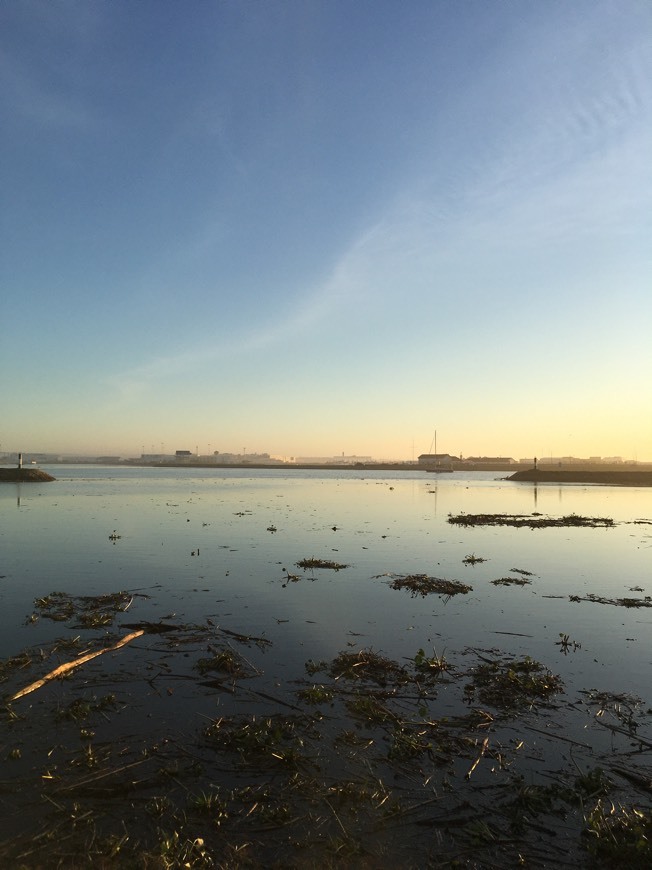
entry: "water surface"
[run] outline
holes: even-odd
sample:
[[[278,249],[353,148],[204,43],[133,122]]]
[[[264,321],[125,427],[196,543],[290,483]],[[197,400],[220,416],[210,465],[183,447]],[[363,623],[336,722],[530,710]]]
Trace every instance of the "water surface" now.
[[[5,744],[24,753],[12,769],[22,789],[5,820],[5,836],[17,826],[33,837],[28,821],[52,810],[52,801],[39,798],[42,776],[69,775],[69,736],[59,736],[56,753],[39,730],[47,702],[65,712],[74,698],[94,698],[110,690],[120,710],[97,720],[90,746],[102,738],[122,760],[183,739],[206,764],[202,789],[213,788],[225,769],[213,769],[201,736],[205,723],[225,716],[272,715],[297,709],[297,690],[311,681],[329,680],[323,669],[311,678],[305,663],[331,662],[343,651],[371,650],[411,668],[420,652],[445,657],[456,675],[397,705],[418,704],[406,721],[424,717],[424,728],[469,711],[459,681],[470,680],[479,661],[530,656],[562,679],[564,688],[553,712],[531,707],[532,721],[493,723],[490,745],[528,746],[509,775],[549,781],[551,771],[591,764],[614,749],[614,731],[602,728],[586,702],[588,689],[649,705],[652,608],[617,606],[619,599],[651,596],[652,501],[649,488],[515,484],[490,473],[451,474],[322,471],[150,469],[56,466],[54,483],[0,486],[0,600],[3,616],[0,658],[9,659],[29,649],[33,666],[43,652],[43,671],[73,654],[55,646],[63,635],[82,644],[110,643],[136,625],[161,621],[184,630],[177,636],[146,635],[115,654],[102,656],[70,681],[57,681],[15,704],[28,724],[17,733],[10,722]],[[50,620],[38,600],[56,591],[72,596],[106,595],[127,590],[131,603],[111,627],[89,629]],[[451,525],[448,517],[462,513],[611,517],[612,528],[525,528]],[[203,678],[199,663],[218,647],[239,650],[255,679],[238,686]],[[453,774],[472,801],[489,800],[495,780],[508,768],[481,766],[468,785],[466,749],[441,776],[443,795]],[[416,574],[458,581],[472,588],[467,594],[414,596],[390,587],[394,579]],[[357,782],[371,770],[368,760],[338,751],[323,761],[331,779],[343,772]],[[400,794],[422,807],[433,799],[429,766],[420,760]],[[392,862],[425,861],[431,848],[417,826],[407,854],[393,854]],[[342,707],[320,719],[322,733],[315,746],[337,745]],[[311,557],[346,565],[339,570],[302,570],[296,563]],[[374,734],[377,765],[387,764],[388,733]],[[524,586],[495,586],[492,581],[504,577],[529,579]],[[573,742],[586,757],[568,759],[563,740]],[[63,799],[55,787],[52,799],[61,808]],[[33,741],[40,741],[44,757],[40,761]],[[629,745],[619,755],[631,764]],[[309,839],[319,835],[301,822]],[[382,848],[399,848],[392,838]],[[612,604],[585,600],[592,595]],[[115,761],[107,776],[124,763]],[[263,850],[257,860],[272,860]]]

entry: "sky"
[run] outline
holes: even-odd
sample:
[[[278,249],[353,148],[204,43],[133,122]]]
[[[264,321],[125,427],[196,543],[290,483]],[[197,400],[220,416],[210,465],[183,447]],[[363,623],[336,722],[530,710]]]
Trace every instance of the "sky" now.
[[[652,461],[652,4],[647,0],[286,0],[196,0],[23,0],[0,4],[0,451],[45,451],[138,456],[142,452],[264,452],[283,457],[350,455],[409,460],[433,449],[462,456],[613,456]]]

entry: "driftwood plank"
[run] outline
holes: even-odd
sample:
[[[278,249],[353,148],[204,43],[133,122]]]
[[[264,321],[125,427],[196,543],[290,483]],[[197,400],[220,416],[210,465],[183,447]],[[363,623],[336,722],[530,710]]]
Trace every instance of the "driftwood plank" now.
[[[146,633],[142,628],[127,635],[111,646],[89,653],[85,654],[74,660],[63,664],[59,666],[38,680],[30,684],[17,692],[8,699],[9,702],[15,701],[28,694],[40,688],[49,682],[63,676],[76,668],[105,653],[117,650]]]

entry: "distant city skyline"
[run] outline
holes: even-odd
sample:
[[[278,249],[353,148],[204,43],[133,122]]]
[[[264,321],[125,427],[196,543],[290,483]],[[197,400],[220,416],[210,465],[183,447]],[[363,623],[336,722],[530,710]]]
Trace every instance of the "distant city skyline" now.
[[[355,454],[406,460],[428,451],[436,429],[440,452],[478,454],[648,457],[652,451],[650,324],[652,320],[652,4],[646,0],[549,0],[545,3],[311,0],[223,3],[33,1],[0,5],[0,176],[4,209],[0,241],[0,449],[133,456],[164,441],[168,449],[259,450],[282,456]]]
[[[420,459],[426,460],[429,455],[446,456],[459,461],[509,460],[517,463],[531,461],[536,457],[540,464],[563,461],[572,462],[637,463],[646,464],[652,461],[645,457],[630,457],[619,455],[594,455],[578,456],[567,454],[531,455],[519,456],[506,453],[490,454],[482,451],[468,455],[446,451],[433,454],[423,452],[416,456],[401,456],[383,457],[367,454],[328,453],[320,455],[293,455],[285,453],[275,454],[268,451],[218,451],[206,452],[181,449],[167,452],[163,451],[117,452],[98,453],[43,450],[4,450],[0,444],[0,462],[8,462],[22,455],[27,462],[31,457],[45,459],[87,458],[93,460],[103,459],[157,461],[177,460],[226,462],[267,461],[274,463],[308,463],[341,462],[345,464],[385,462],[408,463],[418,463]]]

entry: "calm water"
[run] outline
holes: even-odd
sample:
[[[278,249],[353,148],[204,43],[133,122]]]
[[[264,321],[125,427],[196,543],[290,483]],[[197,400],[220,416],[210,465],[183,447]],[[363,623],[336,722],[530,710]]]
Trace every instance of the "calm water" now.
[[[419,647],[452,656],[470,647],[532,655],[563,677],[569,687],[648,694],[652,640],[652,610],[570,602],[568,596],[593,594],[613,598],[651,596],[652,525],[633,521],[652,518],[652,493],[649,489],[517,484],[497,480],[495,474],[452,475],[283,471],[129,469],[57,465],[55,483],[0,486],[0,595],[3,617],[0,652],[2,658],[56,637],[61,627],[44,619],[26,626],[35,598],[55,590],[84,595],[140,590],[151,596],[134,604],[133,619],[156,619],[173,614],[185,621],[213,620],[233,631],[268,637],[274,644],[265,665],[286,675],[309,659],[330,659],[349,644],[367,645],[392,657],[413,657]],[[534,513],[560,516],[571,514],[613,517],[616,528],[461,528],[447,523],[449,513]],[[417,573],[462,581],[474,587],[469,595],[414,597],[388,587],[389,576]],[[300,572],[295,562],[313,556],[348,564],[343,571]],[[490,581],[507,575],[515,568],[532,572],[531,586],[495,588]],[[582,647],[566,657],[556,644],[562,632]],[[487,560],[473,566],[462,563],[470,553]],[[303,578],[286,584],[284,569]],[[114,530],[121,537],[113,543],[108,537]]]
[[[646,777],[649,727],[652,609],[570,600],[568,596],[641,599],[651,594],[652,492],[648,489],[517,484],[495,479],[495,474],[451,475],[283,471],[123,469],[56,466],[54,484],[0,485],[0,653],[4,698],[86,650],[104,648],[145,622],[173,625],[169,635],[149,631],[118,650],[82,664],[69,679],[55,680],[6,706],[2,722],[3,784],[0,840],[15,867],[51,831],[62,831],[63,852],[116,835],[158,850],[162,832],[181,828],[187,843],[206,836],[216,858],[223,855],[226,843],[249,843],[253,866],[320,866],[315,847],[333,861],[343,844],[366,850],[377,862],[360,866],[440,866],[441,849],[479,848],[472,819],[487,821],[511,849],[510,803],[522,784],[569,787],[579,773],[606,766]],[[482,714],[479,726],[466,693],[478,664],[504,656],[532,656],[564,680],[552,704],[530,702],[515,715]],[[422,676],[400,689],[394,684],[363,685],[305,665],[370,648],[414,671],[415,654],[445,656],[449,668],[433,680]],[[583,856],[582,807],[568,805],[562,814],[540,817],[499,866],[513,866],[525,843],[541,866],[574,867]],[[83,597],[124,591],[134,597],[109,628],[80,628],[77,616],[61,623],[46,618],[34,601],[54,591]],[[459,512],[612,517],[614,528],[461,528],[446,521]],[[467,595],[418,597],[390,588],[391,577],[424,574],[473,586]],[[209,793],[227,802],[228,812],[215,826],[197,815],[195,800]],[[413,740],[419,731],[433,746],[409,757],[391,755],[397,740]],[[210,665],[216,655],[231,651],[245,669],[234,678]],[[302,689],[320,681],[333,689],[332,703],[301,700]],[[311,556],[347,564],[342,570],[302,571],[296,563]],[[392,709],[391,718],[370,721],[351,704],[379,703]],[[531,572],[531,585],[498,587],[490,582],[516,570]],[[263,742],[284,727],[297,729],[291,752]],[[260,808],[284,807],[281,823],[259,824]],[[614,801],[641,802],[622,777]],[[385,798],[402,808],[400,817],[383,817]],[[89,830],[76,829],[80,801]],[[356,793],[359,805],[330,803]],[[579,645],[562,652],[560,633]],[[229,744],[229,733],[249,742]],[[464,564],[470,554],[487,561]],[[267,737],[252,737],[261,723]],[[450,814],[453,834],[443,831]]]

